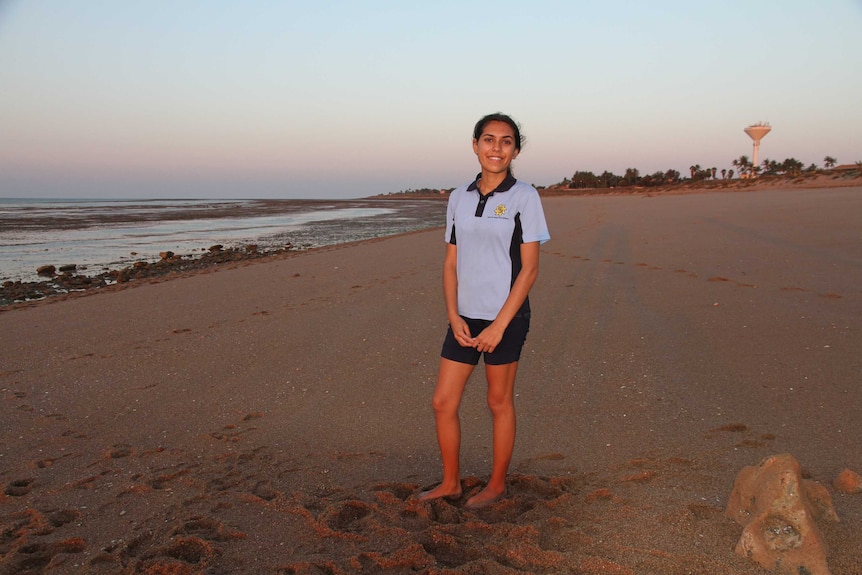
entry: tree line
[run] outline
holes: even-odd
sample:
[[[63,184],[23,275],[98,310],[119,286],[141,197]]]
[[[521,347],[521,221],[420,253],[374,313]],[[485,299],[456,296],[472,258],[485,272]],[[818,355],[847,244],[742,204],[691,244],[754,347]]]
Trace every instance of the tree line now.
[[[564,178],[562,182],[548,186],[537,186],[537,188],[600,189],[635,186],[646,187],[654,187],[672,185],[687,181],[726,180],[751,178],[759,175],[774,176],[789,176],[794,177],[807,173],[817,172],[820,168],[813,163],[806,167],[802,162],[792,158],[788,158],[781,162],[765,158],[758,166],[754,166],[748,156],[743,155],[732,161],[733,169],[718,169],[714,167],[705,168],[698,164],[689,167],[689,177],[685,177],[677,170],[658,171],[652,174],[642,175],[637,168],[627,168],[623,175],[617,175],[607,170],[597,175],[589,171],[578,171],[570,178]],[[452,189],[424,188],[416,189],[412,188],[393,193],[399,195],[441,195],[452,191]],[[834,168],[838,162],[833,156],[825,156],[823,162],[824,168],[828,170]],[[862,170],[862,161],[856,161],[856,166]],[[392,192],[378,195],[394,195]]]
[[[562,187],[572,189],[599,188],[609,188],[633,186],[651,187],[677,184],[685,180],[693,181],[716,180],[730,180],[735,177],[744,179],[761,175],[777,175],[798,176],[805,172],[815,172],[820,169],[813,163],[807,167],[800,161],[793,158],[787,158],[782,162],[766,159],[755,167],[747,155],[743,155],[731,162],[735,169],[718,169],[714,167],[705,168],[698,164],[690,166],[689,178],[684,178],[679,171],[671,169],[642,176],[637,168],[627,168],[623,176],[606,171],[598,175],[590,171],[578,171],[570,178],[566,178],[554,187]],[[833,157],[827,155],[824,159],[824,168],[829,169],[834,168],[838,161]]]

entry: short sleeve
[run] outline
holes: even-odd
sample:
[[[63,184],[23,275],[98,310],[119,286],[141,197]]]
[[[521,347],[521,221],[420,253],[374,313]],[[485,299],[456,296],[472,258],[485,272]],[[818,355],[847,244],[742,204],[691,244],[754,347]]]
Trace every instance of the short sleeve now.
[[[461,189],[457,188],[450,193],[447,205],[445,240],[447,244],[456,244],[455,221],[455,214],[457,210],[457,204],[460,198],[461,193]]]
[[[550,235],[546,221],[540,196],[533,186],[526,186],[530,189],[525,194],[525,201],[520,212],[520,218],[522,229],[522,241],[525,243],[536,242],[545,243],[550,239]]]

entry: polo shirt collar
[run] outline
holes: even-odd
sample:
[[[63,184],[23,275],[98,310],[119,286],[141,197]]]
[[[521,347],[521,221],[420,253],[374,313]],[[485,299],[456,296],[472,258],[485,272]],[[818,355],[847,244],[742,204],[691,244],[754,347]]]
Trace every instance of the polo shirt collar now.
[[[505,192],[511,189],[516,183],[516,178],[509,172],[504,180],[491,192],[487,196],[489,197],[498,192]],[[481,171],[476,177],[473,183],[470,184],[467,189],[469,191],[478,191],[478,185],[481,179]]]

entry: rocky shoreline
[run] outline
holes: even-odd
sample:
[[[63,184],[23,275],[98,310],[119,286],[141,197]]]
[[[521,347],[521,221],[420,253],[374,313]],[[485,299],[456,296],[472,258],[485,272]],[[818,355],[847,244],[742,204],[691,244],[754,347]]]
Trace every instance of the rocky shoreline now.
[[[173,277],[181,274],[192,273],[227,264],[274,257],[288,253],[365,240],[442,225],[446,203],[439,201],[430,202],[420,201],[396,203],[378,199],[342,200],[333,203],[342,208],[395,207],[390,215],[318,221],[275,238],[251,239],[252,243],[231,244],[229,239],[208,240],[224,242],[207,248],[202,245],[157,253],[152,247],[146,257],[142,250],[127,252],[138,261],[84,267],[79,262],[66,265],[48,265],[55,262],[45,261],[34,267],[28,277],[0,277],[0,311],[9,306],[61,296],[67,296],[137,281]],[[153,217],[156,212],[159,217],[180,220],[194,220],[204,215],[208,218],[235,217],[282,217],[316,208],[324,209],[332,206],[333,202],[313,200],[253,200],[240,208],[235,205],[198,210],[178,209],[170,212],[158,211],[99,213],[85,220],[79,215],[55,221],[20,218],[12,222],[0,218],[0,227],[7,225],[34,230],[43,229],[72,229],[130,222]]]
[[[168,251],[160,253],[160,259],[154,262],[138,261],[127,267],[109,270],[93,275],[81,274],[75,264],[58,267],[51,265],[42,266],[38,270],[39,275],[46,278],[40,281],[5,281],[0,288],[0,307],[20,303],[41,300],[49,297],[91,290],[129,282],[156,278],[168,275],[203,270],[231,262],[262,259],[285,253],[294,249],[291,244],[278,248],[261,249],[257,244],[249,244],[239,247],[228,247],[218,244],[212,246],[201,255],[183,255]]]
[[[94,275],[79,273],[82,269],[73,264],[58,267],[47,265],[39,268],[39,275],[46,279],[38,281],[6,280],[0,286],[0,309],[13,304],[37,301],[56,296],[83,292],[138,280],[146,280],[176,274],[203,270],[226,263],[267,258],[313,245],[310,238],[297,235],[294,241],[298,241],[301,248],[289,243],[282,247],[263,247],[253,244],[236,247],[212,246],[201,254],[180,255],[163,251],[159,260],[154,262],[138,261],[124,268],[107,270]],[[846,173],[829,175],[815,174],[795,178],[783,177],[764,177],[748,180],[693,182],[658,188],[631,187],[614,190],[577,190],[554,187],[542,188],[539,193],[544,197],[607,195],[670,195],[718,192],[749,192],[774,189],[794,189],[827,188],[860,186],[862,175],[857,170]],[[374,200],[445,200],[448,196],[439,194],[405,193],[362,199],[355,202]],[[254,213],[267,213],[279,207],[278,201],[262,200]],[[317,227],[332,230],[341,226],[339,222],[324,222]],[[359,237],[376,237],[374,232],[359,232]],[[362,223],[354,221],[351,225],[358,230]]]

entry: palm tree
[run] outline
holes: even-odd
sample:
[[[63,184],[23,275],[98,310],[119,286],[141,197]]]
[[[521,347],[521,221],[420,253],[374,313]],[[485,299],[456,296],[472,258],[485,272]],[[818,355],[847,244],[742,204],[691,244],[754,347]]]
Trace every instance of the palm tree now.
[[[764,159],[761,165],[761,169],[763,174],[770,175],[777,175],[780,171],[780,165],[774,160]]]
[[[627,168],[624,177],[624,181],[629,185],[637,185],[639,178],[639,170],[635,168]]]
[[[738,172],[741,179],[743,177],[747,174],[749,174],[752,166],[751,162],[746,154],[739,157],[740,158],[732,160],[732,165],[738,168]]]
[[[783,163],[782,167],[784,168],[785,173],[794,176],[799,174],[804,166],[802,162],[797,160],[794,158],[787,158]]]
[[[832,168],[836,165],[837,161],[834,157],[828,156],[826,156],[823,161],[824,161],[824,166],[828,169]]]

